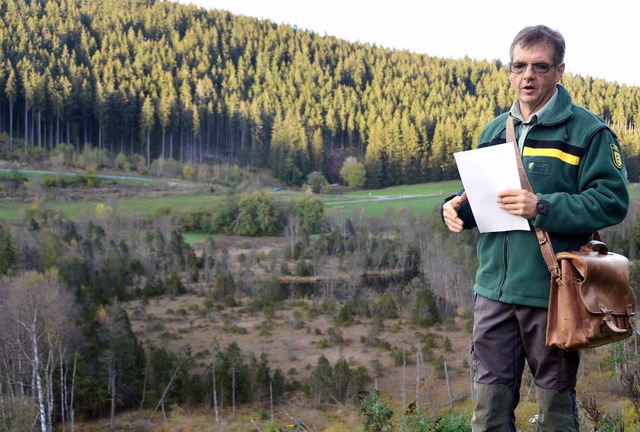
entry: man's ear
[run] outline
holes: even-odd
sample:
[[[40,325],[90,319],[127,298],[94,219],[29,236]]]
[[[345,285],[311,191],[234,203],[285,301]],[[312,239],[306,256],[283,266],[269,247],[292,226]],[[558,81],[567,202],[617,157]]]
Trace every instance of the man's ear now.
[[[564,73],[565,67],[565,63],[563,62],[564,63],[559,64],[556,69],[556,83],[558,83],[562,77]]]

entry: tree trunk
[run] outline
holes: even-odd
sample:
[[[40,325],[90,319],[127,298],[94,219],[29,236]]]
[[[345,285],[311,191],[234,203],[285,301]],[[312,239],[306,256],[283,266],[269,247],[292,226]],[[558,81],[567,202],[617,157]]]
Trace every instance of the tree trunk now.
[[[5,407],[4,396],[3,382],[0,378],[0,414],[4,420],[5,419],[6,419]]]
[[[402,379],[402,384],[401,388],[402,394],[402,408],[403,412],[405,411],[406,407],[406,351],[407,350],[403,349],[403,358]]]
[[[42,112],[38,111],[37,116],[38,121],[37,122],[37,126],[38,144],[38,148],[42,150],[43,145],[42,144],[42,124],[41,113]]]
[[[179,153],[179,159],[180,163],[183,163],[184,162],[183,158],[184,138],[184,132],[183,128],[181,128],[180,133]]]
[[[75,420],[74,401],[75,379],[76,375],[77,359],[78,355],[77,350],[74,355],[74,360],[72,376],[71,391],[69,402],[69,417],[71,425],[70,427],[70,431],[73,432],[75,431]]]
[[[24,384],[25,384],[23,380],[19,378],[18,383],[19,381],[19,390],[21,401],[24,401],[25,397]],[[23,376],[23,364],[22,359],[20,356],[18,359],[18,375],[19,377]],[[21,341],[18,341],[18,345],[22,345]],[[20,349],[22,349],[21,346]]]
[[[88,139],[88,133],[87,128],[88,128],[86,120],[84,120],[83,123],[83,146],[86,146]],[[77,149],[76,149],[79,154],[80,150],[80,144],[78,141],[77,145]]]
[[[148,378],[148,364],[145,368],[142,395],[140,405],[140,411],[142,411],[144,404],[146,394],[146,390]]]
[[[115,383],[115,371],[113,353],[109,353],[109,371],[108,386],[110,397],[110,430],[114,430],[115,424],[115,402],[116,398]]]
[[[60,132],[60,113],[56,113],[56,143],[55,147],[58,147],[56,146],[60,145],[60,137],[62,136],[62,132]]]
[[[173,159],[173,132],[170,132],[169,141],[169,158]]]
[[[162,127],[162,135],[161,150],[161,154],[163,159],[166,159],[165,146],[165,140],[166,128],[164,127]]]
[[[446,383],[447,387],[449,402],[449,408],[453,408],[453,396],[451,382],[448,372],[447,363],[448,362],[444,361],[444,366]]]
[[[171,378],[169,382],[165,388],[161,397],[159,401],[149,418],[149,421],[153,416],[158,408],[162,406],[164,413],[164,400],[177,374],[180,366],[180,364],[178,364],[175,369]]]
[[[236,380],[235,367],[235,363],[232,367],[232,413],[235,420],[236,412],[236,405],[235,401],[236,393]]]
[[[271,418],[271,422],[273,426],[275,424],[274,419],[274,415],[273,396],[273,388],[272,381],[271,379],[269,384],[270,396],[270,404]]]
[[[52,418],[55,407],[54,404],[53,378],[54,374],[54,366],[55,361],[54,356],[54,350],[50,342],[47,363],[45,369],[45,375],[46,379],[45,383],[47,398],[47,429],[52,431],[53,420]]]
[[[26,152],[28,148],[28,142],[29,138],[28,129],[28,101],[26,93],[26,89],[25,91],[25,99],[24,120],[24,125],[25,129],[24,136],[24,150],[26,154]]]
[[[42,378],[40,370],[40,354],[38,344],[36,320],[38,315],[34,315],[33,322],[29,330],[33,354],[33,372],[35,379],[37,395],[38,408],[42,432],[48,432],[47,428],[45,400]]]
[[[216,376],[217,351],[215,349],[214,351],[212,363],[212,371],[213,397],[213,401],[215,417],[215,422],[218,423],[219,421],[219,415],[217,399]]]
[[[9,134],[10,138],[9,142],[10,152],[13,152],[13,114],[14,102],[10,100],[9,109]]]
[[[59,365],[60,369],[60,416],[61,430],[64,432],[66,429],[65,425],[67,418],[67,372],[68,374],[67,368],[64,367],[64,350],[59,347],[60,363]]]
[[[151,160],[150,151],[150,129],[149,127],[146,131],[146,151],[147,163],[147,167],[150,167]]]
[[[419,389],[420,383],[421,355],[421,346],[420,342],[418,342],[416,354],[416,397],[415,399],[416,407],[419,403]]]

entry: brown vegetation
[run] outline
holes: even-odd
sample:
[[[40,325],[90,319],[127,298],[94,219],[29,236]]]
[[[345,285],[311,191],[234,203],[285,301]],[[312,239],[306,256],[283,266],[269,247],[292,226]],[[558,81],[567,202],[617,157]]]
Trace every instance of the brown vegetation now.
[[[401,318],[384,320],[382,328],[372,319],[356,318],[352,324],[340,326],[335,323],[334,314],[323,312],[322,299],[294,298],[281,303],[273,315],[246,309],[246,300],[234,307],[207,311],[203,305],[208,287],[202,286],[184,295],[132,301],[127,304],[134,331],[145,345],[161,346],[174,353],[188,346],[203,370],[210,367],[209,353],[215,337],[222,347],[235,340],[245,355],[258,357],[265,352],[272,366],[284,370],[287,381],[305,382],[321,354],[327,357],[333,365],[342,356],[352,365],[364,365],[373,379],[369,387],[379,389],[381,393],[390,396],[390,404],[401,414],[409,403],[416,401],[434,416],[443,415],[451,405],[455,411],[472,411],[471,378],[469,349],[471,322],[470,316],[457,316],[431,328],[418,327],[407,318],[407,310],[401,311]],[[607,347],[584,352],[578,390],[579,399],[601,413],[630,410],[619,385],[612,380],[608,362],[610,357]],[[284,405],[276,406],[276,424],[286,418],[286,411],[295,410],[297,417],[313,425],[315,430],[326,430],[332,424],[342,424],[341,430],[357,430],[356,408],[338,403],[313,407],[305,396],[293,394]],[[218,429],[212,419],[210,410],[180,411],[170,420],[171,430],[246,430],[251,428],[248,422],[268,406],[245,406],[234,420],[229,410],[221,415],[226,428]],[[252,239],[250,243],[238,238],[222,240],[232,257],[248,252],[245,248],[260,247],[265,252],[281,246],[279,240]],[[525,377],[522,392],[522,401],[518,411],[518,424],[524,429],[537,410],[530,377]],[[416,360],[420,351],[423,362],[418,376],[416,370]],[[406,366],[402,365],[402,351],[406,352]]]

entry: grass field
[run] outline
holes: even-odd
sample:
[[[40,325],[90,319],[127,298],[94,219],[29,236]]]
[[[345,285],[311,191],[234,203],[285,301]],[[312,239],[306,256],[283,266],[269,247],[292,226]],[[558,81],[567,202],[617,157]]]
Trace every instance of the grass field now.
[[[93,213],[97,204],[106,204],[128,215],[141,217],[151,215],[157,208],[168,206],[177,211],[183,211],[188,209],[197,210],[211,208],[214,204],[224,202],[225,196],[207,195],[196,195],[194,196],[169,196],[150,198],[130,198],[102,201],[93,201],[90,196],[86,201],[60,202],[44,202],[43,207],[59,211],[70,219],[75,220],[84,214]],[[25,210],[32,206],[32,203],[18,203],[14,201],[0,201],[0,219],[9,222],[18,222],[22,220]]]
[[[365,216],[370,216],[382,214],[390,210],[396,210],[402,208],[406,208],[412,212],[430,213],[439,206],[444,198],[457,192],[461,187],[461,181],[448,181],[443,182],[391,187],[387,189],[355,191],[346,193],[337,199],[326,198],[328,212],[342,211],[348,213],[363,208]]]
[[[399,186],[376,190],[364,190],[350,191],[343,194],[317,195],[317,197],[325,201],[327,214],[342,212],[348,214],[362,210],[366,216],[380,215],[386,212],[405,208],[412,212],[429,214],[437,208],[445,197],[457,192],[461,187],[461,181],[448,181],[444,182]],[[92,213],[98,204],[106,204],[128,215],[142,217],[152,215],[159,207],[171,207],[174,212],[209,209],[225,200],[225,195],[202,194],[190,195],[183,194],[153,197],[111,198],[101,201],[92,197],[89,188],[85,200],[49,202],[45,200],[43,206],[57,210],[74,221],[83,214]],[[32,202],[19,202],[15,200],[0,200],[0,220],[12,222],[22,221],[25,210],[32,206]],[[266,193],[271,193],[279,202],[288,202],[301,199],[308,195],[304,192],[292,190],[273,191],[265,188]],[[637,184],[630,184],[629,188],[632,199],[637,200],[640,192]],[[136,180],[128,178],[120,181],[132,182]]]
[[[100,174],[95,174],[94,176],[106,183],[127,185],[134,184],[147,184],[162,183],[164,180],[159,179],[140,177],[116,175]],[[72,180],[84,174],[69,172],[43,171],[28,170],[19,170],[19,176],[29,179],[35,179],[43,181],[47,179],[67,179]],[[17,172],[10,169],[0,169],[0,179],[6,179],[10,180],[15,178]]]
[[[210,238],[214,240],[221,237],[221,235],[216,235],[201,233],[183,233],[182,235],[186,243],[191,244],[191,245],[200,243],[204,243]]]
[[[370,216],[405,207],[415,212],[430,212],[441,202],[444,197],[460,189],[460,182],[453,181],[418,185],[400,186],[378,190],[364,190],[354,191],[339,195],[317,195],[326,202],[328,212],[342,211],[350,213],[363,207],[366,215]],[[160,207],[169,207],[176,211],[209,209],[225,200],[225,196],[208,194],[149,197],[140,197],[97,200],[91,196],[90,189],[87,189],[86,200],[66,201],[44,201],[43,207],[57,210],[72,220],[78,219],[81,215],[93,212],[98,204],[106,204],[128,215],[142,217],[150,215]],[[15,200],[0,200],[0,219],[9,222],[18,222],[22,220],[26,209],[32,206],[32,202],[19,202]],[[283,190],[275,192],[268,190],[278,201],[285,202],[302,199],[307,193],[291,190]],[[124,178],[120,182],[134,182],[136,179]]]

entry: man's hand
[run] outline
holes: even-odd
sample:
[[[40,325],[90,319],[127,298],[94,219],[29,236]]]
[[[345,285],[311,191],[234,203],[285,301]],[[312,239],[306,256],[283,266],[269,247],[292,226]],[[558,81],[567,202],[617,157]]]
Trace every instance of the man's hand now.
[[[443,205],[443,219],[449,230],[456,233],[461,232],[464,227],[464,223],[458,216],[458,211],[462,205],[467,199],[466,191],[462,195],[454,197]]]
[[[538,196],[531,192],[521,189],[508,189],[498,193],[497,197],[497,201],[504,210],[511,214],[521,216],[528,219],[536,217],[536,206],[538,202]]]

